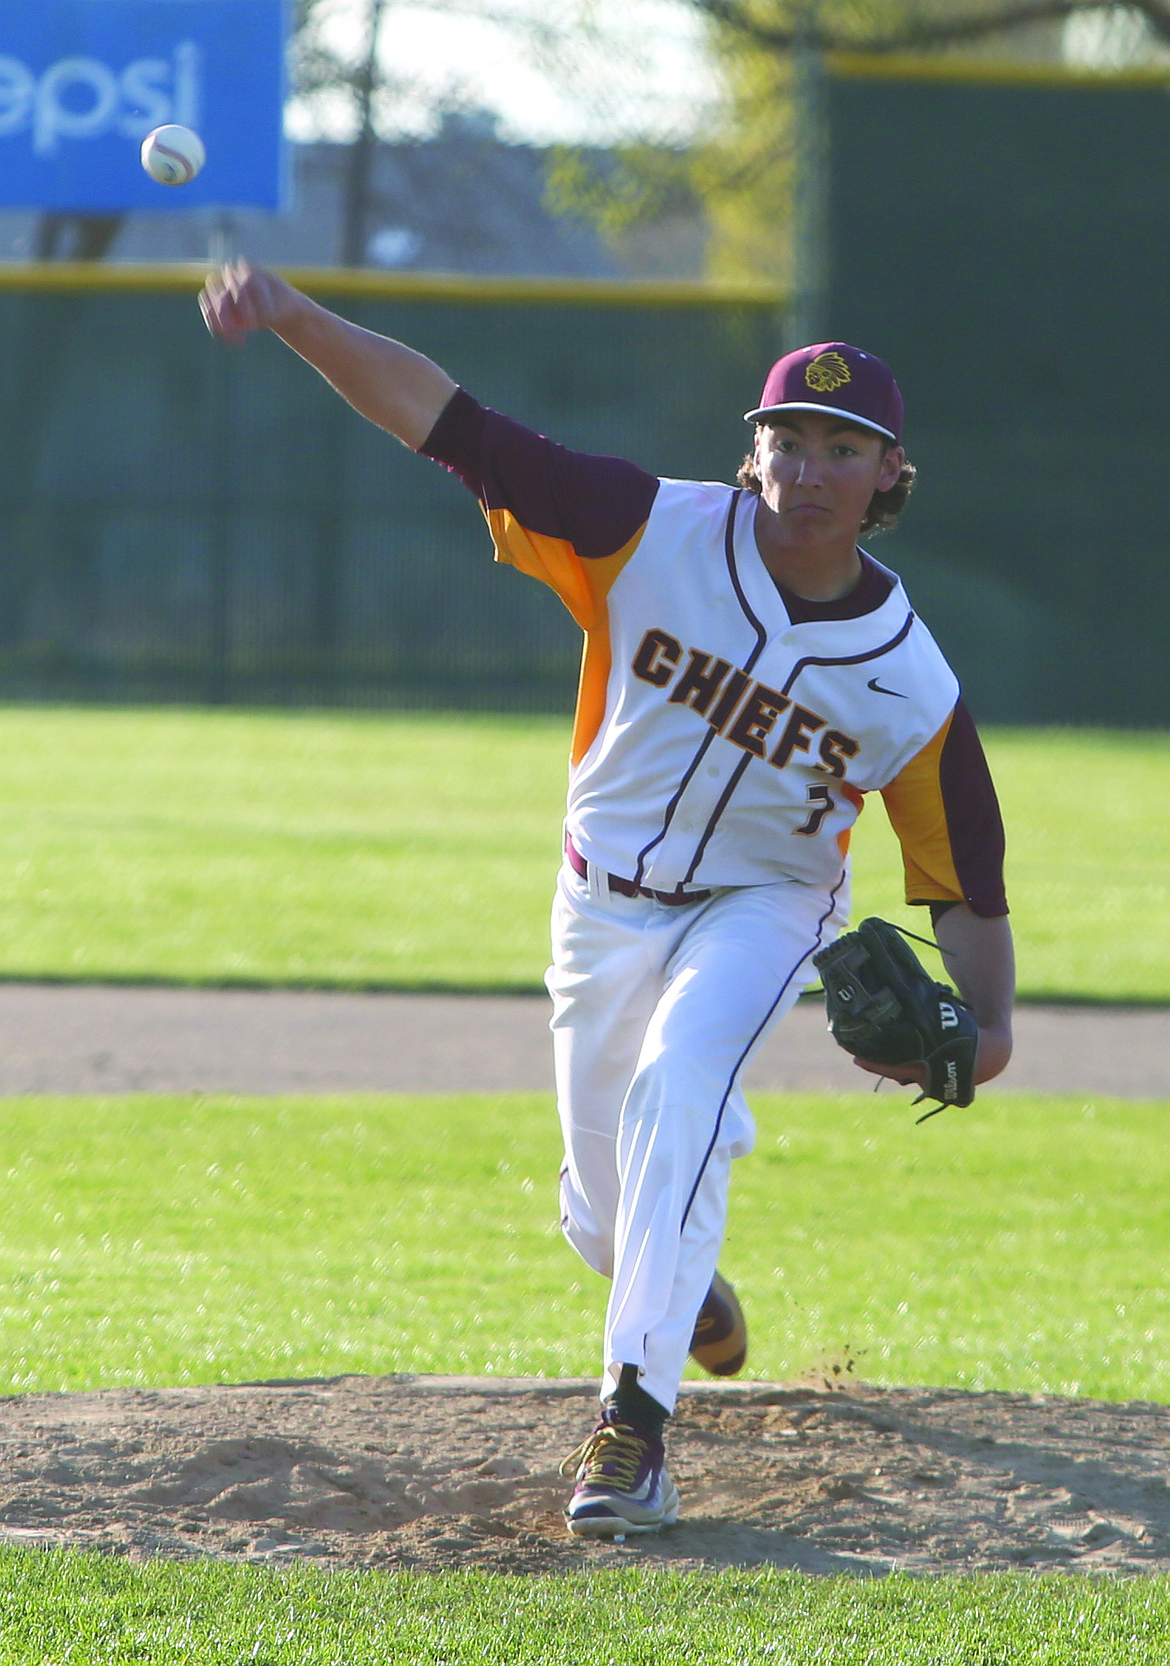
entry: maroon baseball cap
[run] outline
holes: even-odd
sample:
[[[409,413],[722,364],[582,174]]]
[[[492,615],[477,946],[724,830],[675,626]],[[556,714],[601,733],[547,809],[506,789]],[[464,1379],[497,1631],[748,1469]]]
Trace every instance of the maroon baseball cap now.
[[[766,379],[759,407],[744,414],[747,421],[764,422],[784,410],[818,411],[839,416],[882,434],[896,444],[900,439],[903,420],[903,401],[892,372],[883,361],[848,344],[833,342],[803,347],[784,356],[774,364]]]

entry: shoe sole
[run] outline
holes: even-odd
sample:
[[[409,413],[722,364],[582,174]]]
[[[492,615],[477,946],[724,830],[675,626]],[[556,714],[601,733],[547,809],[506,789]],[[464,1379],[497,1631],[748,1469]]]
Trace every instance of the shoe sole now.
[[[733,1288],[717,1270],[697,1320],[689,1351],[690,1355],[708,1374],[719,1377],[734,1376],[742,1370],[746,1362],[748,1341],[746,1323],[740,1304]]]
[[[680,1500],[677,1489],[672,1486],[670,1494],[664,1502],[662,1513],[651,1520],[633,1521],[617,1513],[588,1516],[573,1516],[566,1510],[565,1518],[569,1533],[575,1537],[596,1539],[635,1534],[650,1534],[675,1525],[678,1521]]]

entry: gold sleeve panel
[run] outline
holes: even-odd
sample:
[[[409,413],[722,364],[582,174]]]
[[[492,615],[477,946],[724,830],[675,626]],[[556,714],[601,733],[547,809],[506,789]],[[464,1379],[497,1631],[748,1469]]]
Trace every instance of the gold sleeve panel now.
[[[585,635],[570,758],[574,765],[586,754],[604,723],[612,657],[607,602],[613,584],[638,547],[645,530],[645,522],[623,547],[610,556],[583,561],[569,541],[529,531],[507,510],[485,511],[498,560],[550,586],[564,603]]]
[[[549,585],[565,604],[578,626],[590,633],[605,624],[605,601],[613,584],[638,546],[645,530],[645,522],[623,547],[610,556],[584,561],[568,540],[529,531],[507,510],[485,510],[497,560]]]
[[[956,869],[940,779],[940,759],[953,717],[953,712],[936,734],[881,792],[888,816],[901,845],[907,902],[964,901],[964,892]]]
[[[571,763],[575,767],[586,754],[605,722],[608,683],[612,660],[612,651],[607,625],[604,621],[597,630],[587,634],[584,645],[570,753]]]

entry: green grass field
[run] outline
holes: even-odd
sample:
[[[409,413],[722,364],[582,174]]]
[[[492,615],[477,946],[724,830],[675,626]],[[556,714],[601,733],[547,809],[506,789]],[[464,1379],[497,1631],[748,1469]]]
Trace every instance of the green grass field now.
[[[567,723],[548,719],[6,707],[0,714],[0,976],[407,987],[533,988],[541,980],[566,774]],[[1086,731],[993,731],[986,736],[1008,823],[1010,888],[1024,994],[1086,999],[1170,1001],[1170,735]],[[922,926],[920,912],[902,908],[898,858],[879,803],[871,804],[857,830],[856,916],[876,912]]]
[[[426,1666],[670,1666],[685,1660],[718,1666],[1003,1666],[1124,1666],[1164,1660],[1170,1629],[1170,1586],[1163,1580],[1123,1583],[1004,1576],[916,1581],[897,1575],[880,1581],[814,1580],[761,1570],[708,1575],[600,1570],[576,1576],[530,1580],[466,1573],[439,1579],[386,1575],[153,1563],[141,1566],[99,1558],[0,1553],[4,1616],[0,1623],[0,1666],[138,1666],[363,1666],[404,1661]]]
[[[591,1374],[604,1288],[564,1247],[554,1221],[558,1146],[551,1106],[540,1096],[8,1099],[0,1127],[2,1392],[375,1372]],[[0,977],[521,989],[540,982],[564,786],[567,725],[551,720],[5,708],[0,752]],[[973,1109],[916,1127],[903,1096],[758,1096],[759,1148],[737,1170],[725,1264],[752,1310],[755,1377],[812,1377],[848,1360],[866,1381],[1153,1399],[1169,1398],[1165,1105],[983,1094]],[[1170,1653],[1170,1581],[1033,1577],[813,1580],[773,1572],[645,1573],[635,1566],[529,1581],[472,1573],[440,1577],[167,1563],[0,1549],[0,1666],[76,1663],[439,1663],[704,1661],[785,1666],[1127,1665]],[[1170,1001],[1169,736],[1019,731],[986,736],[1009,827],[1009,877],[1024,992],[1076,999]],[[922,924],[901,906],[895,847],[876,804],[859,827],[857,909]]]
[[[542,976],[567,748],[564,724],[536,721],[260,714],[174,710],[56,710],[8,708],[0,712],[0,791],[7,810],[0,833],[0,975],[156,979],[184,982],[531,986]]]
[[[558,1152],[550,1104],[534,1095],[279,1099],[127,1098],[8,1100],[0,1149],[4,1194],[2,1349],[10,1391],[393,1371],[589,1374],[604,1289],[559,1240],[552,1189]],[[737,1166],[726,1262],[752,1311],[754,1376],[776,1379],[818,1373],[849,1356],[865,1380],[1157,1399],[1168,1396],[1165,1173],[1165,1104],[1014,1098],[916,1127],[900,1097],[760,1096],[758,1150]],[[1170,1581],[1016,1575],[863,1581],[752,1571],[647,1573],[635,1564],[534,1581],[472,1572],[435,1577],[155,1562],[0,1549],[0,1666],[133,1662],[289,1666],[409,1660],[441,1666],[525,1662],[590,1666],[697,1659],[736,1666],[923,1662],[940,1666],[1118,1666],[1164,1658],[1170,1635]]]
[[[0,1141],[5,1226],[0,1251],[0,1391],[85,1389],[397,1371],[592,1376],[606,1287],[564,1246],[556,1223],[559,1147],[552,1107],[542,1095],[241,1099],[140,1097],[7,1100]],[[1113,1399],[1170,1399],[1167,1176],[1164,1104],[1014,1096],[916,1126],[905,1096],[757,1096],[758,1150],[736,1167],[725,1265],[753,1314],[752,1378],[787,1381],[852,1357],[858,1376],[876,1383],[1055,1392]]]

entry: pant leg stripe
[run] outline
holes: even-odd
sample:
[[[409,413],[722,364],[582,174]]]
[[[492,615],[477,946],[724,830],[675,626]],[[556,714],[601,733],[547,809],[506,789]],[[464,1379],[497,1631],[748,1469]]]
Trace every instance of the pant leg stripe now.
[[[782,984],[773,1002],[741,1053],[732,1071],[719,1107],[712,1136],[690,1194],[680,1222],[680,1237],[684,1229],[704,1174],[718,1138],[727,1102],[745,1060],[791,983],[797,971],[821,946],[824,926],[835,910],[837,896],[847,874],[842,870],[841,876],[830,894],[828,906],[818,922],[814,944],[794,966]]]

